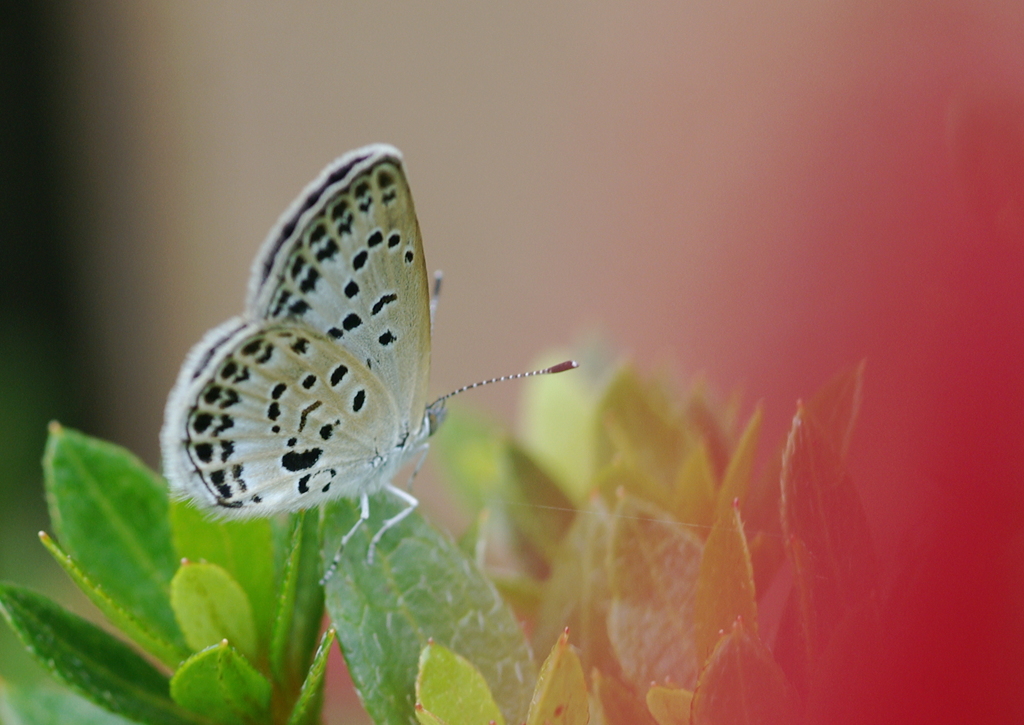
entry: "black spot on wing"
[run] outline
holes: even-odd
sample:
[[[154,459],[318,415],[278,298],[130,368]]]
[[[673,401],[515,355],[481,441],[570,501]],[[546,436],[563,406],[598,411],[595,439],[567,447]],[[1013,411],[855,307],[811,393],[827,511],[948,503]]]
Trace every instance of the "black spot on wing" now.
[[[323,451],[319,448],[313,448],[303,451],[290,451],[282,456],[281,462],[283,467],[289,471],[296,472],[309,469],[315,465],[319,459]]]
[[[205,432],[212,422],[214,417],[210,414],[205,412],[197,413],[193,420],[193,430],[197,433],[201,434]]]
[[[264,283],[270,275],[274,263],[280,250],[293,234],[302,214],[310,208],[321,196],[327,188],[346,178],[354,167],[369,158],[369,154],[355,156],[345,164],[329,174],[324,183],[310,193],[301,205],[283,225],[279,234],[264,259],[263,267],[261,271],[260,286]]]
[[[393,293],[389,294],[386,294],[380,297],[374,304],[371,310],[371,314],[375,316],[380,313],[385,306],[394,302],[397,300],[397,294]]]
[[[345,317],[342,324],[346,332],[359,327],[362,323],[361,318],[355,313],[351,313]]]

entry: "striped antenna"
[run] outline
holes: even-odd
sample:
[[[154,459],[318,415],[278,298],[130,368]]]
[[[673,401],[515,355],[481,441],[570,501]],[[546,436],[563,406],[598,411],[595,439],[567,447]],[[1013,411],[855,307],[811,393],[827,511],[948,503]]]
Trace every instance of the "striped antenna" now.
[[[464,386],[439,398],[428,407],[434,409],[446,400],[454,396],[473,389],[494,383],[520,379],[540,375],[554,374],[564,372],[579,367],[578,363],[573,360],[568,360],[544,369],[493,378]]]

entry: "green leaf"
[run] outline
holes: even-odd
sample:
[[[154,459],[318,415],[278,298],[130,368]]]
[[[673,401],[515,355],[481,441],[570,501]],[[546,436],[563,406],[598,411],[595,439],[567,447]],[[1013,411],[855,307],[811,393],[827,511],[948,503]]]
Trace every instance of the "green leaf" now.
[[[532,621],[536,619],[542,603],[544,594],[544,585],[542,581],[528,575],[515,572],[507,572],[491,571],[489,576],[505,602],[512,608],[518,618],[527,621]]]
[[[261,642],[266,642],[269,638],[275,612],[277,588],[272,526],[270,519],[258,518],[245,521],[227,521],[210,519],[189,503],[179,501],[172,504],[170,512],[174,543],[179,557],[196,562],[206,562],[218,565],[228,572],[247,594],[252,610],[254,624]]]
[[[620,457],[604,467],[595,477],[595,486],[609,506],[614,507],[622,493],[650,503],[661,508],[671,511],[675,500],[676,491],[659,480],[624,457]]]
[[[722,484],[718,492],[718,502],[717,509],[720,516],[731,510],[734,501],[738,500],[742,504],[745,500],[750,483],[762,419],[762,407],[758,405],[732,454],[722,479]]]
[[[596,462],[597,430],[596,408],[606,379],[610,373],[610,365],[600,351],[585,351],[579,370],[567,374],[536,376],[524,381],[522,398],[520,436],[523,446],[538,463],[554,477],[565,494],[578,505],[585,501],[591,487]],[[570,355],[552,354],[539,361],[539,369],[566,359]]]
[[[719,416],[712,408],[708,399],[709,395],[706,383],[698,383],[694,388],[686,405],[685,418],[688,430],[693,437],[705,441],[715,480],[721,480],[724,476],[729,460],[732,447],[729,434]]]
[[[505,721],[492,696],[485,680],[477,668],[465,658],[436,643],[428,642],[421,652],[415,684],[416,700],[416,718],[424,725],[439,722],[448,725],[474,725],[491,722],[504,725]]]
[[[10,584],[0,584],[0,610],[30,652],[53,676],[78,693],[110,711],[138,722],[173,725],[206,721],[183,710],[170,699],[168,680],[128,646],[85,620],[66,611],[42,595]]]
[[[515,528],[546,563],[550,562],[575,515],[574,505],[554,482],[530,457],[525,451],[511,442],[506,449],[508,472],[507,482],[503,489],[505,511]]]
[[[561,636],[565,628],[569,627],[579,645],[585,672],[596,666],[607,672],[617,672],[618,664],[608,637],[607,620],[610,596],[607,574],[607,554],[611,525],[610,515],[600,497],[594,496],[589,510],[580,510],[553,563],[551,575],[544,585],[544,593],[539,616],[535,624],[532,641],[534,652],[550,651]]]
[[[371,498],[370,519],[354,535],[342,555],[339,568],[326,585],[327,605],[353,680],[369,713],[376,722],[406,722],[414,717],[414,687],[420,650],[431,639],[468,659],[481,671],[506,721],[521,722],[525,717],[536,674],[522,631],[494,587],[448,537],[442,535],[414,514],[382,537],[372,564],[367,562],[368,543],[385,519],[400,512],[404,505],[384,493]],[[358,519],[358,505],[353,501],[341,500],[326,507],[322,518],[325,561],[333,558],[343,535]]]
[[[742,619],[744,626],[757,635],[757,608],[752,567],[738,507],[733,506],[715,524],[705,544],[696,585],[694,608],[695,639],[698,662],[702,664],[713,649],[719,638],[721,632],[729,630],[738,617]]]
[[[330,627],[324,634],[313,658],[312,664],[303,683],[287,725],[319,725],[322,705],[326,670],[330,649],[336,638],[336,631]]]
[[[721,639],[701,674],[693,697],[691,719],[692,725],[714,725],[722,723],[743,723],[747,725],[789,725],[795,721],[792,695],[783,673],[761,641],[746,631],[742,624],[736,623],[729,634]]]
[[[486,543],[485,533],[490,517],[490,509],[484,508],[478,513],[469,526],[458,539],[458,545],[461,551],[478,565],[482,567],[484,563]]]
[[[631,368],[623,367],[611,381],[597,409],[597,416],[602,425],[599,438],[597,470],[611,462],[615,454],[621,455],[629,465],[651,477],[667,490],[671,490],[679,467],[693,441],[681,418],[672,408],[673,399],[667,391],[654,384],[642,382]]]
[[[190,647],[196,652],[218,644],[226,639],[246,657],[255,660],[257,652],[257,642],[250,603],[243,589],[225,570],[216,564],[184,562],[171,582],[171,601],[180,626]]]
[[[277,600],[277,608],[270,648],[271,671],[286,693],[297,693],[310,663],[319,632],[324,607],[323,590],[319,583],[319,537],[317,516],[304,511],[292,518],[292,529],[282,585]]]
[[[506,436],[494,424],[466,411],[455,404],[449,408],[445,423],[431,440],[431,449],[437,452],[439,461],[446,474],[445,479],[458,498],[475,513],[480,511],[499,490],[507,475],[505,455]]]
[[[608,619],[608,634],[626,679],[637,691],[644,692],[651,682],[667,679],[687,687],[694,682],[698,667],[694,636],[693,606],[702,548],[699,538],[652,505],[627,496],[621,499],[613,515],[613,529],[608,557],[609,583],[612,595]]]
[[[564,632],[549,654],[541,668],[527,719],[527,725],[587,725],[589,718],[588,695],[580,658],[568,644],[568,632]]]
[[[856,420],[861,404],[864,372],[867,362],[863,360],[857,364],[844,369],[818,390],[806,405],[807,412],[813,417],[820,428],[824,437],[829,440],[841,459],[845,459]]]
[[[802,624],[807,650],[812,660],[821,653],[832,630],[836,627],[848,608],[858,604],[877,584],[877,567],[865,514],[857,492],[843,466],[839,452],[828,436],[802,406],[798,406],[784,454],[781,481],[781,508],[783,532],[794,564],[794,581],[801,604]],[[793,549],[798,543],[802,550]]]
[[[648,708],[658,725],[689,725],[693,692],[668,686],[653,685],[647,692],[646,699]]]
[[[591,676],[593,695],[592,717],[593,721],[607,725],[657,725],[645,704],[628,686],[615,677],[594,669]]]
[[[52,521],[63,549],[73,558],[84,574],[121,607],[131,613],[149,630],[180,649],[185,645],[169,602],[169,587],[178,563],[171,541],[166,487],[162,479],[126,450],[52,423],[43,462],[47,497]]]
[[[49,686],[16,686],[0,683],[0,721],[6,725],[64,725],[69,722],[78,725],[131,725],[131,721],[114,714],[69,691]]]
[[[681,466],[675,482],[672,498],[666,506],[680,522],[694,525],[694,532],[702,532],[701,527],[711,527],[715,514],[716,488],[717,484],[705,442],[702,440],[694,446]]]
[[[40,532],[40,540],[47,549],[78,586],[106,617],[112,623],[123,633],[172,669],[189,656],[189,651],[165,640],[117,603],[100,587],[90,580],[71,558],[45,533]]]
[[[187,710],[203,715],[223,725],[246,725],[270,722],[271,684],[240,654],[226,642],[223,641],[191,656],[176,672],[170,683],[170,693],[175,702]]]

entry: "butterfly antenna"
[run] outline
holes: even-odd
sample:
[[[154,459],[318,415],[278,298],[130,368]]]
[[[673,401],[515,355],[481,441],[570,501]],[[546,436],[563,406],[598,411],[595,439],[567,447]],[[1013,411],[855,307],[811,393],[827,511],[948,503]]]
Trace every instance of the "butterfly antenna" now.
[[[446,400],[454,396],[473,389],[495,383],[526,378],[534,376],[560,373],[580,367],[575,360],[567,360],[556,365],[543,369],[498,377],[478,382],[464,386],[445,395],[439,398],[428,407],[435,409]]]

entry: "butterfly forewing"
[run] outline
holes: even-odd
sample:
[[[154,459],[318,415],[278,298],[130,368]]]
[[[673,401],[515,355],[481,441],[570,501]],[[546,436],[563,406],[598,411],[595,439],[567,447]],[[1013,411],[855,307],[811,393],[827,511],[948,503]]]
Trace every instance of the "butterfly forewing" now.
[[[376,146],[344,156],[332,165],[303,193],[271,234],[254,268],[248,313],[255,319],[299,319],[338,343],[379,376],[395,399],[397,409],[418,429],[426,406],[430,345],[428,280],[417,218],[398,152],[390,147]]]

